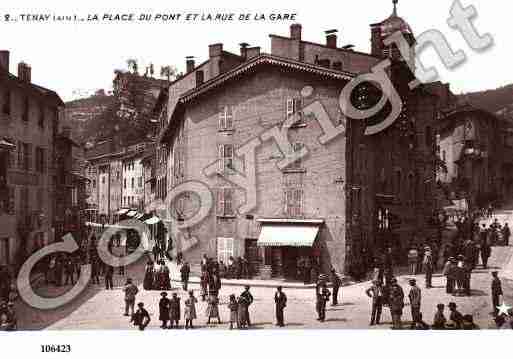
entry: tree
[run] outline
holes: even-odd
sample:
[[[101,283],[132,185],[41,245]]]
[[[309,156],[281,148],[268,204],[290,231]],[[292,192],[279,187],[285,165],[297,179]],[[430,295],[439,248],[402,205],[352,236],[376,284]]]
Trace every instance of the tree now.
[[[161,66],[160,72],[160,76],[163,77],[164,77],[169,81],[171,81],[171,78],[175,78],[177,73],[177,69],[174,66],[168,65],[164,66]]]

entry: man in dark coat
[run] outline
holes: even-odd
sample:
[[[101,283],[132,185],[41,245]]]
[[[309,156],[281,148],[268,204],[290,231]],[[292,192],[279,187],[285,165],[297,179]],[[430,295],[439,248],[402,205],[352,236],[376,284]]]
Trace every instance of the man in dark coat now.
[[[316,307],[318,315],[318,320],[322,322],[324,322],[326,317],[326,304],[329,300],[331,294],[327,287],[326,282],[321,282],[323,283],[318,284],[316,289],[317,293],[317,300]]]
[[[489,258],[491,255],[491,247],[487,240],[481,242],[481,258],[483,266],[483,268],[487,268]]]
[[[455,302],[450,302],[448,306],[449,306],[450,314],[448,327],[455,329],[462,329],[463,319],[463,315],[457,310],[457,306]]]
[[[434,269],[434,261],[433,254],[430,247],[426,247],[425,250],[424,260],[425,278],[425,287],[428,289],[432,288],[432,276]]]
[[[502,232],[504,243],[505,246],[509,246],[509,239],[511,235],[511,233],[510,229],[507,222],[506,224],[505,222],[504,228],[503,226]]]
[[[110,265],[106,265],[105,276],[105,281],[106,289],[113,289],[113,281],[114,267]]]
[[[188,284],[190,272],[190,268],[188,262],[184,262],[180,270],[181,275],[181,279],[184,291],[187,291]]]
[[[371,318],[370,325],[373,326],[374,324],[379,325],[382,311],[384,293],[382,285],[379,280],[374,280],[372,286],[366,290],[366,295],[372,299],[372,303]]]
[[[404,293],[402,289],[397,282],[397,279],[393,278],[391,281],[390,296],[389,304],[393,323],[392,329],[401,329],[402,325],[401,321],[401,317],[403,313],[404,303]]]
[[[168,328],[167,323],[170,319],[170,301],[168,297],[167,299],[167,295],[166,291],[161,293],[161,298],[159,302],[159,319],[162,323],[161,327],[162,329],[166,329]]]
[[[211,292],[215,294],[217,296],[221,287],[221,279],[217,271],[215,269],[212,274],[213,275],[210,275],[208,280],[209,288],[209,292]]]
[[[170,315],[170,323],[169,327],[170,329],[174,327],[178,328],[179,323],[181,316],[181,310],[180,299],[181,298],[177,297],[177,293],[173,293],[172,297],[170,301],[170,307],[169,311]]]
[[[341,285],[341,280],[337,273],[336,273],[335,269],[331,269],[331,280],[333,288],[332,306],[334,306],[338,305],[338,295],[339,289]]]
[[[500,304],[499,302],[501,294],[502,296],[503,294],[501,282],[498,276],[498,272],[493,270],[492,275],[491,292],[492,300],[493,312],[496,317],[498,313],[498,308],[497,308]]]
[[[245,290],[241,293],[240,297],[244,298],[244,299],[247,303],[246,311],[245,315],[247,320],[247,326],[249,327],[251,326],[251,322],[249,312],[249,307],[253,302],[254,299],[251,293],[250,292],[250,286],[245,286]]]
[[[285,294],[282,290],[282,286],[278,286],[274,298],[275,302],[276,316],[276,325],[282,327],[284,327],[284,310],[286,306],[287,302],[287,298]]]
[[[417,322],[421,321],[420,315],[421,311],[421,290],[416,284],[416,280],[410,278],[409,283],[411,287],[409,294],[410,305],[411,307],[412,322],[411,329],[415,329],[414,328]]]
[[[65,277],[65,285],[68,285],[69,282],[71,282],[71,285],[74,285],[74,279],[75,265],[73,260],[71,256],[70,256],[66,259],[64,267]]]
[[[139,330],[143,330],[147,327],[151,320],[149,314],[144,307],[144,303],[140,302],[139,304],[138,302],[138,310],[134,314],[131,319],[131,322],[133,322],[134,326],[138,326]]]

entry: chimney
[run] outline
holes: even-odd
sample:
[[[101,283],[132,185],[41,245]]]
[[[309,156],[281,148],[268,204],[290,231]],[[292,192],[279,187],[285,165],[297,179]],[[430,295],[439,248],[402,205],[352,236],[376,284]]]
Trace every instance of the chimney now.
[[[239,44],[240,48],[240,53],[243,60],[246,60],[247,58],[247,51],[249,44],[244,42]]]
[[[9,63],[10,55],[9,51],[5,50],[1,50],[0,53],[0,69],[9,72]]]
[[[211,58],[221,56],[221,55],[223,51],[223,44],[221,43],[217,43],[215,44],[209,45],[209,58]]]
[[[290,27],[290,38],[294,40],[301,40],[301,36],[302,28],[301,24],[299,24],[295,23],[297,24],[292,24]]]
[[[326,39],[326,46],[330,48],[337,48],[337,34],[338,30],[335,29],[331,30],[325,31]]]
[[[383,43],[381,39],[381,25],[379,24],[371,24],[371,54],[375,56],[383,56]]]
[[[25,63],[24,62],[20,62],[18,65],[18,77],[21,81],[29,83],[31,82],[31,67]]]
[[[209,66],[210,70],[209,75],[209,79],[217,76],[223,72],[223,61],[222,63],[223,43],[217,43],[215,44],[209,45]]]
[[[193,56],[187,56],[186,59],[186,73],[192,72],[194,70],[195,66],[195,61]]]
[[[251,59],[260,55],[260,52],[261,48],[259,47],[252,47],[246,49],[246,54],[247,60]]]

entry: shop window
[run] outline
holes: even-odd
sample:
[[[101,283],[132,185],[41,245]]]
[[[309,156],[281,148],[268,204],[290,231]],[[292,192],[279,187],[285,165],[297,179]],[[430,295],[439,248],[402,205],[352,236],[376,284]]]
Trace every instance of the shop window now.
[[[295,116],[296,116],[296,120],[292,126],[290,127],[302,127],[305,125],[304,120],[302,113],[302,99],[300,98],[289,98],[287,99],[286,108],[286,119],[288,120]]]
[[[217,258],[219,262],[222,261],[226,264],[228,261],[230,257],[234,256],[234,239],[232,238],[228,238],[218,237],[217,240]]]

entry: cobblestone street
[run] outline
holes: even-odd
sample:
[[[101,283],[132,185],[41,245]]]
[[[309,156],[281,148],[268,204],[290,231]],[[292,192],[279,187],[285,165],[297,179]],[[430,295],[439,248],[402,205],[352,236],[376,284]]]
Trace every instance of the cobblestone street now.
[[[53,330],[72,329],[111,329],[136,330],[128,322],[128,318],[123,316],[124,304],[122,287],[126,277],[120,276],[116,273],[114,280],[115,290],[105,290],[103,284],[89,286],[78,299],[58,309],[46,311],[36,310],[23,303],[18,303],[19,327],[24,330],[45,328]],[[326,322],[321,323],[316,320],[315,305],[315,293],[313,289],[283,289],[289,298],[285,314],[287,329],[328,329],[386,329],[390,327],[391,316],[388,309],[384,308],[382,319],[383,324],[379,326],[369,327],[369,301],[364,292],[370,282],[365,282],[341,288],[338,307],[328,306]],[[462,314],[473,314],[476,323],[482,328],[493,328],[493,321],[490,314],[491,308],[490,291],[491,271],[495,269],[500,270],[512,260],[513,247],[494,247],[489,269],[485,270],[478,266],[472,277],[472,297],[460,297],[448,296],[445,292],[445,278],[437,274],[433,279],[434,289],[424,289],[424,279],[422,275],[416,276],[418,284],[422,289],[422,311],[426,322],[431,324],[437,303],[456,302]],[[250,308],[251,318],[255,329],[274,328],[274,287],[254,287],[250,290],[256,300]],[[148,329],[158,329],[161,323],[158,319],[158,302],[160,298],[160,291],[146,291],[142,289],[143,263],[139,262],[126,271],[139,285],[140,290],[136,301],[143,301],[151,316],[151,322]],[[197,308],[199,317],[195,322],[197,328],[206,328],[229,329],[228,318],[227,297],[233,293],[238,295],[242,290],[242,286],[225,286],[221,290],[221,319],[225,322],[220,325],[211,324],[207,326],[205,314],[206,304],[200,301]],[[55,296],[69,288],[69,286],[56,288],[52,286],[45,286],[41,284],[36,291],[42,296]],[[513,282],[502,279],[506,303],[513,304]],[[406,298],[409,290],[407,282],[410,276],[401,276],[399,281],[405,292]],[[182,299],[182,304],[187,294],[177,287],[178,283],[173,283],[174,289]],[[403,318],[407,323],[411,318],[409,307],[406,305]],[[199,288],[196,284],[190,286],[199,296]]]

